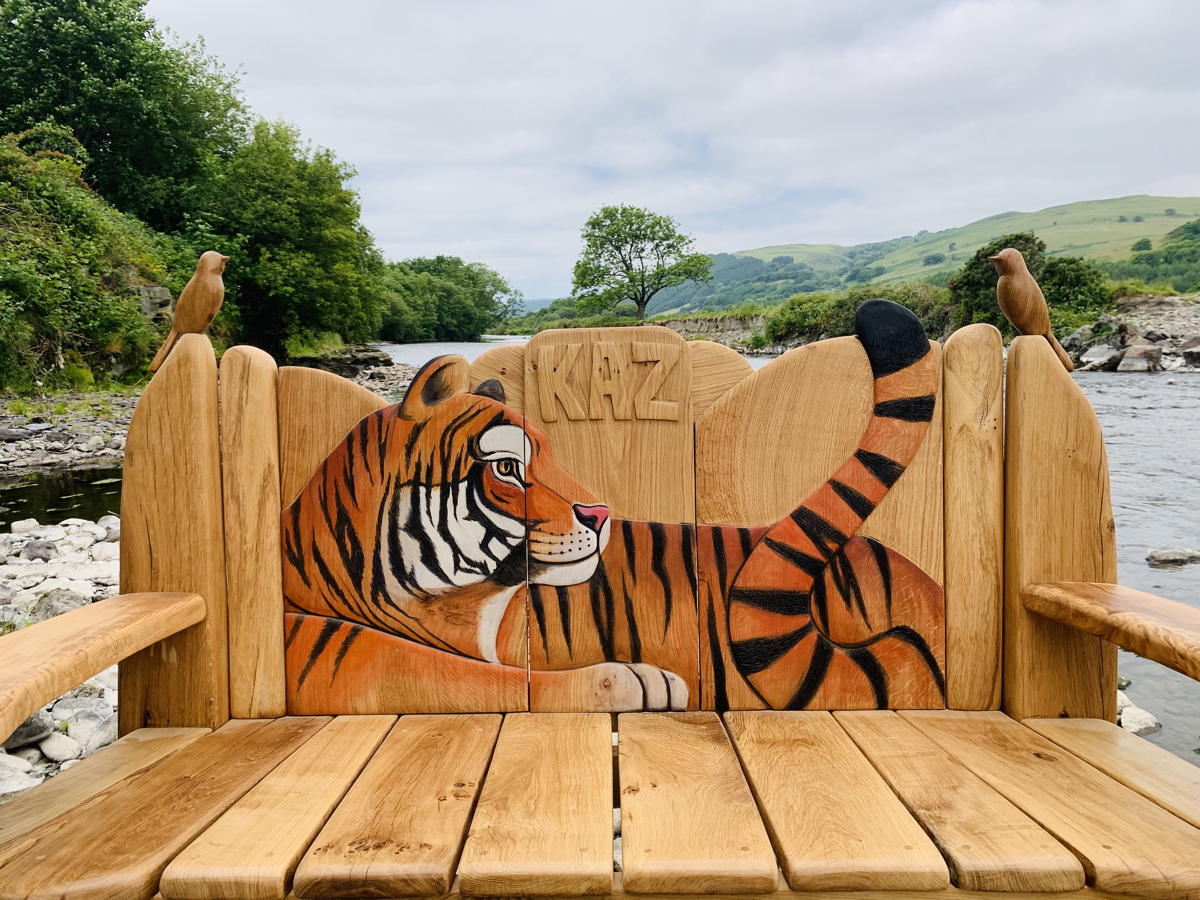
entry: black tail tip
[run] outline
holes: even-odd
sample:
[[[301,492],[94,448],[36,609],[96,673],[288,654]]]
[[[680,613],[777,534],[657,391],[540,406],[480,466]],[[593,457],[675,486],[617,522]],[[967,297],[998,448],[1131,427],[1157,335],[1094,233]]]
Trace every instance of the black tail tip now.
[[[905,368],[920,359],[928,352],[929,342],[921,322],[909,309],[897,303],[882,299],[872,299],[864,302],[858,307],[855,318],[856,335],[865,348],[875,378],[886,376]]]

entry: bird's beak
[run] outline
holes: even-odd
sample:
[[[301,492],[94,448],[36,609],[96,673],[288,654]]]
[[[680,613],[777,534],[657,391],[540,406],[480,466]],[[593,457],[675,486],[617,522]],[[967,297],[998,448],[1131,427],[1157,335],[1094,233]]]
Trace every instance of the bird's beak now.
[[[1002,258],[1001,257],[997,255],[998,256],[992,256],[988,257],[989,261],[993,261],[994,262],[998,261]]]

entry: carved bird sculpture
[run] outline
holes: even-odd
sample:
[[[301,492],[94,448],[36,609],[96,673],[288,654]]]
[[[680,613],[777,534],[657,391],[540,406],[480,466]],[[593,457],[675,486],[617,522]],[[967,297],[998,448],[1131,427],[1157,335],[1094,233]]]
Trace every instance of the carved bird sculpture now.
[[[1042,291],[1029,270],[1021,253],[1014,248],[1006,248],[990,258],[999,276],[996,289],[998,303],[1005,316],[1022,335],[1042,335],[1048,341],[1067,371],[1073,371],[1073,362],[1053,334],[1050,324],[1048,306]]]
[[[194,333],[203,333],[211,323],[222,305],[224,295],[223,268],[229,258],[214,251],[207,251],[200,256],[194,274],[177,299],[171,329],[161,347],[150,364],[149,370],[154,373],[166,359],[181,334]]]

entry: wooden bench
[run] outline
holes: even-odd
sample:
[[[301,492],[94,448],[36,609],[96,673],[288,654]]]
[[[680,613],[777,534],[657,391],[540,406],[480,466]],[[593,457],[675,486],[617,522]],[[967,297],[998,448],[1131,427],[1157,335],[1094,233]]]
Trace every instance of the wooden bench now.
[[[61,692],[120,659],[120,741],[0,808],[0,898],[308,898],[645,894],[894,898],[1010,896],[1200,898],[1200,770],[1115,726],[1115,644],[1200,678],[1200,613],[1117,585],[1105,450],[1094,413],[1043,336],[1017,337],[1004,362],[999,331],[969,325],[938,347],[903,309],[873,300],[858,313],[858,335],[802,346],[756,371],[728,349],[655,327],[546,332],[479,357],[431,362],[396,407],[341,377],[276,364],[259,350],[235,346],[218,363],[204,334],[182,334],[140,400],[128,436],[122,509],[122,595],[0,638],[0,734]]]

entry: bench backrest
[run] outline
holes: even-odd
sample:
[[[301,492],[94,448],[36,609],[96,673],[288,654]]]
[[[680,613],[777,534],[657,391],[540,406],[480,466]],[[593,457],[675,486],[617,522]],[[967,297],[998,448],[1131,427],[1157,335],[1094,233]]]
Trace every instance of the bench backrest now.
[[[317,370],[282,367],[254,348],[234,347],[221,359],[219,380],[206,337],[185,335],[148,388],[130,425],[123,505],[122,590],[196,590],[210,602],[207,622],[132,658],[122,666],[122,726],[216,724],[226,718],[345,712],[607,708],[559,674],[610,660],[641,661],[679,677],[693,708],[925,706],[1113,717],[1115,657],[1103,642],[1029,615],[1020,604],[1019,588],[1038,579],[1114,581],[1114,549],[1103,443],[1091,407],[1040,336],[1017,338],[1009,352],[1006,403],[1001,338],[992,326],[974,325],[929,350],[928,402],[881,401],[869,358],[858,338],[837,338],[800,347],[756,371],[729,349],[657,327],[545,331],[523,346],[502,345],[450,373],[467,391],[492,378],[503,387],[505,404],[545,438],[563,470],[612,512],[604,578],[565,584],[525,577],[492,638],[529,654],[482,663],[461,649],[382,636],[352,616],[311,617],[303,599],[285,609],[285,568],[322,568],[279,518],[305,490],[328,492],[302,514],[335,516],[336,498],[313,475],[363,419],[387,402],[348,380]],[[809,556],[840,553],[797,601],[788,588],[806,577],[770,559],[764,537],[786,545],[774,554],[802,574]],[[885,466],[889,451],[923,426],[920,442],[898,478]],[[825,661],[813,633],[832,634],[836,648]],[[351,473],[343,458],[342,483],[370,478],[371,465]],[[830,523],[856,543],[827,539]]]

